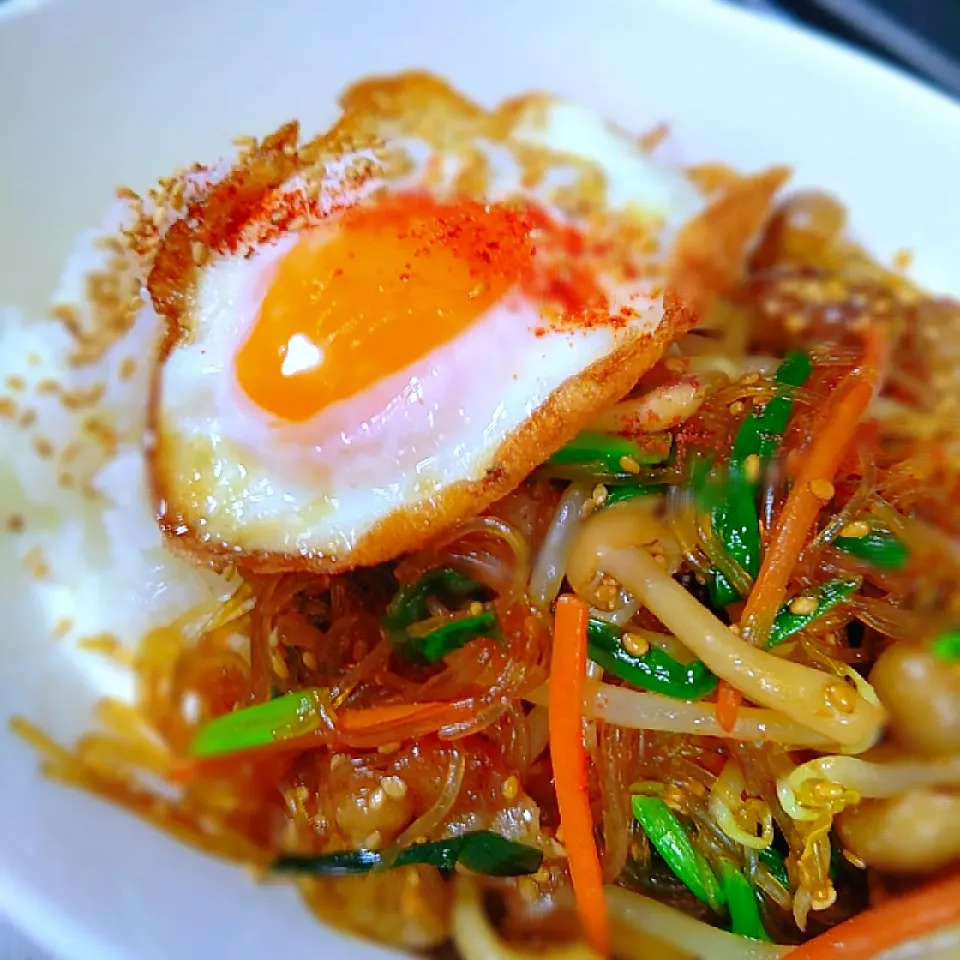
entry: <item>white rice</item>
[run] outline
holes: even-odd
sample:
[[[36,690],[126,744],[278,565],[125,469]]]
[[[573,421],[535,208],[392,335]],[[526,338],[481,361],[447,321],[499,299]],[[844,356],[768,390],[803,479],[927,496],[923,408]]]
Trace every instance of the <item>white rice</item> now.
[[[144,305],[132,329],[95,362],[78,368],[68,363],[77,343],[57,319],[25,319],[15,309],[0,307],[0,463],[0,535],[4,542],[0,560],[3,575],[24,576],[46,618],[37,631],[51,633],[83,660],[84,668],[99,686],[108,683],[116,694],[116,671],[104,670],[103,658],[76,649],[79,639],[105,633],[114,634],[124,645],[133,646],[150,630],[201,604],[211,604],[231,592],[223,578],[172,555],[164,546],[148,491],[143,444],[150,373],[161,323],[151,307]],[[116,234],[118,227],[132,216],[129,204],[117,201],[105,217],[101,228],[78,237],[52,302],[76,307],[82,324],[92,323],[92,308],[85,300],[86,277],[104,267],[107,255],[96,238]],[[54,381],[65,391],[88,390],[103,383],[104,396],[94,405],[71,410],[51,388]],[[88,427],[92,417],[108,425],[117,442],[114,450],[107,450]],[[127,266],[134,274],[142,268],[132,256]],[[64,473],[72,477],[72,486],[63,486]]]

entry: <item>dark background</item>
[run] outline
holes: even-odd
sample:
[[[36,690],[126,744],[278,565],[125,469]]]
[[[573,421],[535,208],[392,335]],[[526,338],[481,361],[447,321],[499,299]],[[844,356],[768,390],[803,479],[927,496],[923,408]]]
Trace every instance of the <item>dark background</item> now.
[[[960,98],[960,0],[730,0],[733,4],[763,12],[775,12],[858,47],[923,79],[945,92]]]

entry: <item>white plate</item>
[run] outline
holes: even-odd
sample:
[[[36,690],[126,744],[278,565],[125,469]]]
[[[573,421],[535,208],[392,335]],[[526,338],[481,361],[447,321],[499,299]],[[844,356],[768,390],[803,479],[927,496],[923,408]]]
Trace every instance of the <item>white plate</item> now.
[[[336,4],[309,0],[168,0],[164,3],[66,0],[4,19],[0,32],[0,301],[39,315],[75,231],[96,222],[117,182],[140,186],[186,162],[217,157],[236,133],[265,133],[293,115],[311,132],[334,118],[336,91],[358,75],[426,65],[486,102],[536,86],[568,95],[637,130],[668,119],[687,160],[720,159],[753,167],[784,160],[796,166],[798,183],[832,188],[852,206],[855,229],[884,258],[905,247],[915,251],[917,276],[941,291],[960,287],[958,159],[960,155],[960,109],[908,79],[790,27],[700,0],[487,0],[483,3],[367,0]],[[119,960],[308,956],[372,958],[383,952],[341,938],[312,921],[289,888],[257,889],[243,872],[190,852],[115,809],[39,779],[35,756],[2,728],[0,740],[0,909],[57,956]],[[83,729],[95,689],[82,660],[51,638],[56,596],[23,586],[16,538],[0,532],[0,713],[24,712],[66,738]]]

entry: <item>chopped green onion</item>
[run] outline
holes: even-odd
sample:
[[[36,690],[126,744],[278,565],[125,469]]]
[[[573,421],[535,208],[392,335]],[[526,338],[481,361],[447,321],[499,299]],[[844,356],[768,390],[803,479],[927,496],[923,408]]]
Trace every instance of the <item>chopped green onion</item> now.
[[[403,850],[390,860],[381,852],[373,850],[357,850],[318,855],[282,855],[273,862],[271,869],[277,873],[329,877],[368,873],[377,867],[390,868],[421,864],[431,865],[443,872],[451,872],[458,863],[475,873],[501,877],[533,874],[541,867],[543,852],[528,845],[511,841],[494,832],[479,830],[441,841],[415,844]]]
[[[731,931],[737,935],[765,942],[771,942],[762,922],[754,889],[741,872],[731,861],[724,859],[721,863],[720,876],[731,920]]]
[[[702,855],[696,850],[683,826],[663,800],[650,796],[632,796],[633,813],[659,854],[679,879],[688,887],[695,897],[716,910],[724,903],[724,894],[713,872]]]
[[[699,659],[689,664],[682,664],[665,652],[653,646],[641,656],[635,656],[627,651],[622,643],[622,631],[616,626],[592,617],[588,623],[589,657],[607,671],[634,686],[681,700],[697,700],[711,693],[717,686],[718,680]]]
[[[790,879],[784,858],[778,851],[771,846],[760,850],[758,856],[760,862],[766,866],[774,878],[786,890],[790,890]]]
[[[800,614],[792,613],[790,609],[791,600],[784,604],[773,623],[767,648],[775,647],[800,631],[846,599],[860,587],[862,581],[858,578],[830,580],[819,587],[816,595],[817,605],[816,609],[810,613]]]
[[[609,476],[615,479],[622,478],[626,480],[635,479],[632,468],[662,463],[671,454],[672,438],[669,433],[650,434],[638,439],[629,439],[621,436],[591,431],[583,431],[546,461],[545,468],[552,474],[558,475],[571,468],[598,478]]]
[[[629,483],[610,488],[602,506],[608,507],[617,503],[642,497],[659,495],[665,491],[666,487],[662,484]]]
[[[429,663],[435,663],[475,638],[497,636],[499,631],[497,614],[492,610],[485,610],[481,613],[451,620],[421,637],[411,636],[409,642],[404,648],[405,653],[412,653]]]
[[[931,646],[931,652],[940,659],[946,661],[954,661],[960,659],[960,628],[954,628],[943,633],[934,640]]]
[[[214,719],[203,725],[194,736],[188,751],[191,757],[204,758],[229,754],[256,748],[311,733],[319,727],[322,719],[320,710],[324,693],[320,688],[307,688],[277,697],[266,702],[239,709]]]
[[[864,537],[839,537],[833,543],[837,548],[882,570],[899,571],[905,567],[909,559],[909,552],[905,544],[893,534],[884,530],[873,530]]]

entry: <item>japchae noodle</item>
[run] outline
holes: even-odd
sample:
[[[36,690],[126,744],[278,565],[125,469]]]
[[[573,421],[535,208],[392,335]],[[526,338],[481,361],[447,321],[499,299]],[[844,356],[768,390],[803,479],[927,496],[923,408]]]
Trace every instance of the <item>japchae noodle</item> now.
[[[20,720],[52,776],[115,801],[186,842],[274,877],[294,877],[311,909],[329,922],[397,946],[428,951],[452,940],[464,958],[595,957],[581,937],[575,901],[589,933],[598,911],[609,911],[612,951],[619,956],[773,958],[799,943],[797,957],[826,957],[837,943],[861,958],[939,928],[940,945],[956,945],[960,886],[948,873],[960,864],[960,415],[960,303],[928,297],[842,239],[842,209],[826,195],[805,194],[782,203],[754,254],[742,284],[590,429],[663,443],[665,459],[623,477],[582,464],[573,483],[542,469],[511,495],[427,548],[391,564],[341,575],[236,575],[236,594],[222,609],[204,611],[151,633],[136,654],[137,706],[103,703],[100,728],[67,752]],[[565,698],[567,641],[578,635],[590,660],[582,692]],[[567,784],[580,775],[587,825],[572,816]],[[912,891],[946,872],[938,887]]]

